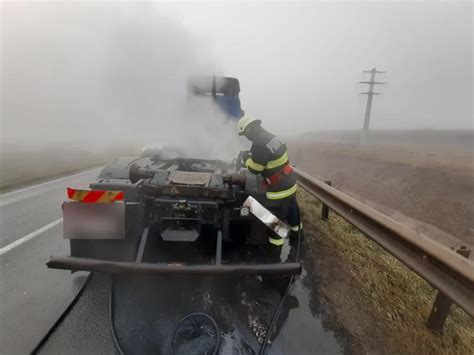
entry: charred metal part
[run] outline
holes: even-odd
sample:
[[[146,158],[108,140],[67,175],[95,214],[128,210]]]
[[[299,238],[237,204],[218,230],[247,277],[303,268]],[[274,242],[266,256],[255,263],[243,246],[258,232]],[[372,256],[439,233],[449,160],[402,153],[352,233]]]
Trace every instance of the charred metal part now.
[[[72,257],[52,257],[47,263],[48,268],[78,271],[94,271],[115,274],[129,273],[138,274],[163,275],[252,275],[300,275],[302,268],[299,263],[254,264],[222,264],[218,265],[208,264],[203,265],[165,264],[142,263],[126,262],[120,262],[103,260]]]
[[[139,193],[143,195],[160,196],[192,197],[199,197],[213,199],[232,199],[233,197],[231,191],[221,189],[205,188],[197,186],[177,185],[168,185],[158,186],[146,183],[142,184],[144,185],[139,186]]]
[[[138,163],[134,163],[130,166],[129,171],[129,180],[133,183],[135,183],[141,179],[144,179],[153,178],[155,174],[156,170],[157,169],[152,169],[144,167],[141,167]]]
[[[280,204],[266,199],[265,191],[261,189],[261,185],[256,176],[246,171],[236,174],[235,164],[216,160],[186,158],[177,150],[162,148],[157,154],[150,157],[128,158],[120,158],[105,167],[97,180],[91,184],[95,189],[124,191],[125,215],[116,226],[123,226],[122,239],[112,240],[105,240],[103,235],[97,234],[97,238],[89,240],[78,239],[70,241],[72,257],[120,262],[133,262],[139,264],[149,259],[150,255],[160,254],[154,248],[164,241],[169,249],[153,261],[165,263],[171,260],[190,262],[185,254],[180,260],[180,247],[191,248],[190,245],[170,245],[174,242],[191,243],[202,240],[205,245],[207,240],[216,240],[216,250],[215,259],[210,255],[209,259],[219,264],[225,259],[223,248],[224,244],[237,242],[243,245],[267,245],[267,229],[242,204],[250,194],[265,207],[267,212],[281,210]],[[104,223],[108,220],[97,215],[76,219],[76,222],[87,227],[90,221],[96,217]],[[270,227],[278,230],[280,234],[286,229],[276,218],[268,221]],[[242,254],[238,262],[245,263],[246,254]],[[71,218],[65,215],[65,224],[71,223]],[[262,225],[261,229],[254,228],[255,224]],[[197,249],[202,246],[199,242]]]
[[[223,239],[228,239],[229,237],[229,210],[224,210],[223,215],[222,229],[218,231],[217,236],[216,245],[216,249],[215,264],[217,265],[221,265],[222,263],[222,245]]]
[[[241,217],[248,217],[250,213],[250,211],[248,207],[241,207],[239,211]]]
[[[234,166],[231,163],[219,160],[186,158],[182,152],[169,152],[164,149],[158,155],[153,157],[147,165],[147,161],[139,162],[138,163],[145,167],[151,165],[153,168],[172,171],[174,170],[196,172],[201,172],[216,173],[219,171],[231,171],[235,170]]]
[[[246,180],[246,175],[244,174],[229,174],[221,176],[223,177],[223,182],[228,184],[231,185],[235,185],[245,188]]]
[[[461,307],[470,315],[474,317],[474,263],[431,239],[410,229],[355,199],[329,186],[312,176],[300,170],[295,168],[299,184],[310,193],[331,209],[360,230],[390,253]]]
[[[246,200],[243,205],[244,207],[249,208],[250,212],[262,222],[266,225],[282,238],[286,238],[290,231],[290,227],[273,214],[257,201],[253,197],[249,196]]]
[[[203,187],[212,185],[211,179],[214,175],[219,176],[215,171],[228,171],[229,165],[223,163],[219,163],[202,160],[202,161],[191,159],[174,159],[173,163],[179,165],[181,169],[170,169],[172,162],[166,162],[159,165],[159,167],[151,167],[147,166],[143,167],[137,162],[130,165],[128,178],[133,184],[142,179],[152,179],[156,180],[156,175],[161,174],[156,182],[167,183],[175,185],[190,185]],[[224,183],[230,185],[237,185],[244,188],[246,181],[246,174],[221,174],[221,178]],[[211,163],[214,163],[211,168]]]
[[[216,251],[215,264],[217,265],[221,265],[222,263],[222,245],[223,233],[220,229],[217,234],[216,247]]]
[[[141,238],[138,250],[137,255],[135,259],[135,262],[138,263],[142,262],[145,250],[145,247],[148,239],[149,231],[149,227],[146,227],[143,232]]]
[[[153,222],[161,225],[163,231],[164,230],[169,227],[173,227],[177,229],[184,227],[187,225],[199,230],[199,226],[195,226],[194,223],[204,224],[219,225],[221,214],[219,211],[219,204],[212,200],[200,200],[196,199],[184,200],[185,199],[180,200],[161,198],[156,198],[148,209],[148,210]]]
[[[200,224],[199,220],[195,219],[176,219],[173,221],[175,225],[171,225],[161,232],[161,236],[164,241],[183,242],[193,242],[197,240],[200,234]],[[166,219],[162,219],[163,222],[166,222]]]
[[[211,173],[196,172],[178,171],[174,171],[169,173],[169,181],[171,184],[199,186],[203,187],[205,186],[209,186],[211,178]]]

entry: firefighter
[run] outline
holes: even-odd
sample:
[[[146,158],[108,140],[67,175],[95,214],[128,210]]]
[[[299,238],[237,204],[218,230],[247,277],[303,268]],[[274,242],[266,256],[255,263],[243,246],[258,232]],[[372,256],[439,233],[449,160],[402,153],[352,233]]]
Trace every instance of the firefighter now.
[[[272,200],[280,200],[282,203],[282,217],[289,225],[291,229],[290,236],[290,240],[296,240],[301,232],[300,240],[303,240],[302,225],[296,195],[297,187],[295,174],[289,162],[288,154],[286,145],[276,136],[265,130],[261,125],[261,120],[256,119],[251,116],[244,114],[237,124],[237,130],[239,135],[244,136],[253,143],[252,144],[250,151],[240,153],[242,160],[247,169],[252,173],[262,175],[264,179],[264,186],[266,189],[266,198]],[[269,236],[269,241],[272,245],[279,246],[283,246],[284,240],[275,233]]]

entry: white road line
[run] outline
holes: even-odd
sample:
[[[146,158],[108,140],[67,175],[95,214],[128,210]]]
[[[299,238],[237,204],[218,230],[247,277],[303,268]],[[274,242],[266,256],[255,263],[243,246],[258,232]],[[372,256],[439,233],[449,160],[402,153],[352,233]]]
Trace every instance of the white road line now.
[[[42,183],[23,188],[12,191],[7,193],[1,194],[0,193],[0,198],[2,198],[19,193],[34,189],[43,186],[56,183],[60,181],[66,180],[74,177],[84,175],[92,172],[99,169],[101,167],[95,167],[95,168],[84,171],[71,175],[56,179],[52,180]]]
[[[0,256],[7,253],[15,248],[32,239],[36,237],[42,233],[60,224],[63,220],[63,218],[59,218],[59,219],[52,222],[26,235],[5,246],[1,248],[0,249]]]

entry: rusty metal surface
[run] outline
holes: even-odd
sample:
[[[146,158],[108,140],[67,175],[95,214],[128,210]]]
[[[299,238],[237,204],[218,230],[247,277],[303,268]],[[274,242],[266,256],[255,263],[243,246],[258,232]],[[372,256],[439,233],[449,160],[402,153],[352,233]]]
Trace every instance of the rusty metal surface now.
[[[218,265],[210,264],[199,265],[169,264],[139,263],[110,261],[75,257],[52,257],[46,264],[50,268],[79,271],[96,271],[115,274],[124,274],[131,273],[157,275],[173,274],[200,275],[268,275],[272,274],[283,275],[299,275],[302,269],[301,264],[297,263],[254,264],[222,264]]]
[[[295,168],[299,184],[305,189],[335,212],[359,229],[436,288],[447,296],[472,316],[474,316],[474,263],[448,248],[417,232],[410,229],[355,199],[331,187],[314,177],[300,170]]]
[[[233,185],[237,185],[243,188],[245,188],[246,180],[247,176],[244,174],[225,174],[221,177],[223,178],[223,182],[226,183]]]
[[[147,196],[148,195],[155,197],[158,196],[173,196],[189,198],[190,197],[200,197],[212,199],[227,199],[232,198],[232,194],[226,189],[220,189],[207,187],[184,185],[168,185],[158,186],[148,183],[143,183],[138,189],[139,194]]]
[[[176,171],[172,171],[169,176],[170,182],[174,184],[187,185],[203,186],[208,186],[211,178],[211,174],[209,173],[198,172]]]

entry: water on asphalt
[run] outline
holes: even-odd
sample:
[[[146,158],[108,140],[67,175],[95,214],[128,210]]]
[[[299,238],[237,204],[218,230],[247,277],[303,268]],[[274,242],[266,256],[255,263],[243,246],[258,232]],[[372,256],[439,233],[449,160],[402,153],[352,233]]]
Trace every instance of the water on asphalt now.
[[[131,276],[115,276],[113,297],[114,325],[120,346],[125,354],[173,354],[173,335],[181,319],[194,312],[202,312],[212,317],[220,328],[220,354],[257,354],[261,343],[265,337],[268,325],[284,291],[281,283],[264,280],[260,277],[180,277],[135,275]],[[49,354],[62,354],[66,351],[76,354],[119,353],[114,345],[110,318],[110,276],[95,274],[84,294],[63,323],[50,339],[40,353]],[[305,270],[301,279],[297,279],[292,289],[291,296],[287,298],[268,347],[268,354],[335,354],[343,352],[341,342],[331,331],[324,328],[318,315],[313,313],[310,306],[312,292],[304,284],[303,279],[308,276]],[[215,336],[201,329],[206,336],[200,336],[190,331],[184,342],[177,342],[176,354],[189,353],[189,348],[193,349],[192,354],[204,354],[214,344]]]

